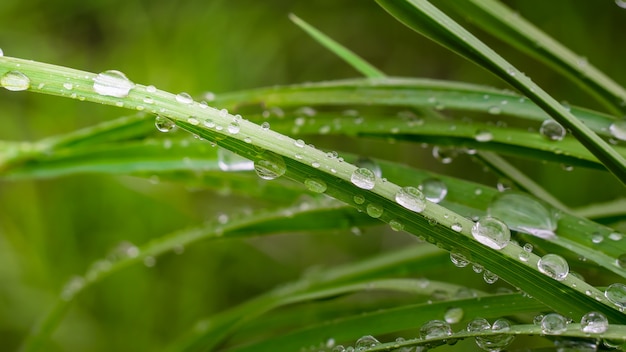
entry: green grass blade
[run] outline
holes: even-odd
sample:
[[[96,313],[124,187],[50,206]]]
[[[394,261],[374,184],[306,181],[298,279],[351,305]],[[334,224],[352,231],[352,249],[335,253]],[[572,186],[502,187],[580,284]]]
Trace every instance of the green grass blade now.
[[[587,62],[586,58],[577,55],[536,27],[531,23],[499,1],[491,0],[472,0],[468,1],[444,1],[437,3],[453,10],[490,34],[501,39],[506,43],[531,56],[537,58],[581,87],[602,103],[614,114],[619,116],[625,113],[626,90],[621,86],[591,64]]]
[[[493,73],[527,96],[559,123],[571,131],[574,136],[594,155],[602,162],[605,167],[619,179],[622,183],[626,183],[626,159],[620,155],[616,151],[553,98],[512,65],[434,6],[424,0],[376,0],[382,7],[407,26],[439,43]]]
[[[354,68],[366,77],[383,77],[386,75],[372,65],[363,60],[351,51],[335,41],[300,18],[293,14],[289,14],[289,19],[309,34],[312,38],[342,59],[347,62]]]

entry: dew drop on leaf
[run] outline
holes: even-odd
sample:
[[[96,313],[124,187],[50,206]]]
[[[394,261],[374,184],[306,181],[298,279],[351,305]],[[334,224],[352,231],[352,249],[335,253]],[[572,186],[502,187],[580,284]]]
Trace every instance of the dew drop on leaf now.
[[[364,351],[372,347],[374,347],[380,344],[380,343],[377,339],[370,335],[365,335],[358,339],[355,344],[356,351]]]
[[[193,102],[193,98],[187,93],[185,92],[181,92],[175,96],[175,100],[180,103],[183,104],[190,104]]]
[[[466,267],[469,263],[469,262],[465,256],[461,253],[453,249],[450,253],[450,258],[452,263],[457,267],[461,268]]]
[[[366,210],[367,213],[370,217],[374,218],[378,218],[382,215],[384,210],[383,209],[380,205],[372,203],[371,203],[367,205]]]
[[[624,253],[620,255],[616,258],[616,265],[621,268],[626,268],[626,253]]]
[[[458,156],[458,152],[456,149],[437,146],[434,146],[432,150],[432,154],[435,159],[444,164],[449,164]]]
[[[612,123],[609,127],[609,131],[611,135],[617,139],[622,140],[622,141],[626,140],[626,118],[622,118],[622,119],[616,121]]]
[[[492,140],[493,139],[493,135],[490,131],[486,130],[479,130],[475,132],[474,139],[478,142],[488,142]]]
[[[231,122],[228,126],[227,129],[230,134],[238,134],[240,130],[240,126],[239,123],[235,122]]]
[[[484,270],[483,275],[483,280],[488,284],[493,284],[498,281],[499,277],[495,274],[487,270]]]
[[[431,339],[443,337],[450,336],[452,335],[452,331],[450,326],[447,322],[440,320],[431,320],[423,325],[420,329],[420,337],[423,339]]]
[[[394,231],[400,231],[404,230],[404,223],[403,225],[400,221],[393,219],[394,220],[390,220],[389,223],[390,228]]]
[[[317,193],[321,193],[325,192],[327,188],[327,184],[322,180],[315,178],[306,178],[304,182],[306,188],[311,191]]]
[[[510,242],[510,230],[503,222],[496,218],[489,216],[480,218],[478,222],[475,223],[471,230],[471,232],[474,238],[481,243],[493,249],[499,250],[505,247]]]
[[[605,291],[605,297],[614,304],[618,306],[622,310],[626,308],[626,285],[619,283],[615,283],[608,286]]]
[[[358,168],[352,173],[351,178],[351,182],[356,186],[360,188],[369,190],[374,188],[375,184],[375,180],[376,176],[373,172],[366,168]]]
[[[61,293],[61,299],[66,301],[70,301],[76,294],[84,288],[85,284],[85,278],[78,276],[73,276],[63,287]]]
[[[447,309],[444,315],[444,319],[447,323],[452,324],[457,323],[461,321],[464,315],[464,311],[462,308],[458,307],[454,307]]]
[[[171,131],[176,128],[176,124],[171,120],[165,117],[161,116],[156,116],[155,119],[155,127],[156,127],[158,131],[166,133]]]
[[[556,121],[551,119],[546,119],[542,124],[539,131],[541,135],[550,140],[555,141],[559,141],[563,139],[566,135],[566,131],[564,127]]]
[[[527,195],[519,193],[509,193],[505,192],[496,196],[490,204],[487,210],[489,215],[500,219],[508,225],[510,229],[529,234],[546,239],[550,239],[556,236],[554,232],[557,228],[557,221],[553,212],[541,203],[533,198]]]
[[[108,70],[97,75],[94,79],[93,89],[97,93],[104,96],[110,96],[122,98],[127,96],[132,88],[136,85],[128,79],[122,72],[115,70]]]
[[[255,171],[260,178],[267,180],[272,180],[277,178],[285,174],[287,168],[283,159],[280,155],[274,153],[269,151],[267,151],[261,155],[260,159],[254,162]]]
[[[27,90],[30,86],[30,79],[24,74],[18,71],[9,71],[4,74],[0,79],[0,84],[6,89],[10,91],[22,91]]]
[[[555,335],[560,334],[566,331],[567,327],[567,319],[561,315],[556,313],[551,313],[543,316],[541,323],[542,332],[546,334]]]
[[[479,332],[488,330],[492,329],[490,324],[486,319],[482,318],[476,318],[474,319],[468,323],[466,330],[469,332]]]
[[[415,212],[422,212],[426,206],[426,202],[424,194],[418,189],[410,186],[399,189],[395,196],[396,202],[405,208],[406,208]]]
[[[569,266],[566,260],[562,257],[558,255],[554,254],[547,254],[538,260],[537,267],[540,272],[558,281],[561,281],[565,279],[569,273]]]
[[[423,180],[419,187],[426,199],[432,202],[437,203],[441,202],[446,196],[448,190],[446,184],[442,181],[436,178],[428,178]]]
[[[608,330],[609,324],[607,317],[601,313],[597,312],[589,312],[582,317],[581,322],[581,331],[591,334],[600,334],[605,332]]]

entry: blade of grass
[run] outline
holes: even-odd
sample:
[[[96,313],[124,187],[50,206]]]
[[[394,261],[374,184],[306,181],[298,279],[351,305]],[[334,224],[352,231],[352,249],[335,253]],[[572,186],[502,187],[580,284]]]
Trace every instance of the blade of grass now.
[[[407,26],[466,58],[491,72],[527,96],[554,119],[565,127],[612,173],[624,184],[626,184],[626,159],[620,155],[610,146],[546,92],[535,84],[525,75],[441,11],[425,0],[376,0],[380,5],[392,15]]]

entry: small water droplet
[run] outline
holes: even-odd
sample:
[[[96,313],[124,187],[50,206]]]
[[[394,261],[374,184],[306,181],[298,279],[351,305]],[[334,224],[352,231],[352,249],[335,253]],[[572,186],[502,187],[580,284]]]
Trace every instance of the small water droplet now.
[[[472,269],[475,273],[479,274],[483,272],[484,268],[483,266],[477,263],[473,263],[475,264],[472,264]]]
[[[591,235],[591,239],[593,243],[597,244],[603,242],[604,238],[604,237],[601,233],[597,232],[595,232]]]
[[[488,216],[480,218],[478,222],[475,223],[471,230],[473,237],[481,243],[493,249],[499,250],[505,247],[510,242],[510,230],[503,222],[493,217]]]
[[[556,313],[545,314],[541,320],[541,324],[542,332],[546,334],[555,335],[561,334],[566,331],[567,327],[567,319],[561,315]]]
[[[228,126],[228,128],[227,129],[230,134],[236,134],[240,132],[240,127],[239,123],[235,122],[231,122]]]
[[[423,193],[426,199],[432,202],[437,203],[441,202],[446,196],[448,190],[446,184],[442,181],[436,178],[427,178],[420,184],[419,188]]]
[[[457,232],[461,232],[463,229],[462,225],[459,223],[454,223],[451,225],[451,229]]]
[[[374,173],[368,169],[364,168],[358,168],[352,173],[351,178],[351,182],[356,186],[363,189],[373,189],[375,185],[375,181],[376,177]]]
[[[458,307],[448,308],[444,315],[444,319],[447,323],[452,324],[457,323],[461,321],[464,315],[464,311],[462,308]]]
[[[218,166],[220,170],[228,172],[237,171],[247,171],[254,170],[254,163],[250,160],[239,155],[227,149],[219,148],[217,151],[218,162]]]
[[[285,174],[287,168],[283,159],[280,155],[274,153],[269,151],[265,151],[258,160],[254,162],[255,171],[260,178],[267,180],[272,180],[277,178]]]
[[[128,96],[131,89],[136,85],[128,79],[122,72],[114,70],[108,70],[97,75],[94,79],[93,89],[97,93],[106,96],[120,97],[120,98]]]
[[[601,313],[597,312],[589,312],[582,317],[581,322],[581,331],[591,334],[600,334],[605,332],[608,330],[609,324],[607,317]]]
[[[153,256],[146,256],[143,261],[144,265],[149,268],[152,267],[154,267],[156,264],[156,258]]]
[[[623,236],[622,234],[617,232],[612,232],[614,233],[610,233],[608,236],[609,239],[614,241],[618,241],[622,240]]]
[[[487,110],[489,114],[495,115],[499,115],[502,111],[500,107],[495,105],[490,107],[489,106],[488,110]]]
[[[425,209],[426,205],[426,201],[424,196],[422,192],[416,188],[411,186],[402,188],[396,193],[395,198],[396,202],[405,208],[406,208],[415,212],[421,212]]]
[[[270,129],[270,123],[268,122],[264,122],[261,124],[261,128],[266,131]]]
[[[63,82],[63,87],[68,90],[72,90],[73,88],[73,84],[69,82],[65,82],[64,84]]]
[[[569,273],[569,266],[566,260],[562,257],[558,255],[554,254],[546,254],[538,261],[537,266],[540,272],[558,281],[561,281],[565,279]]]
[[[300,148],[304,148],[305,144],[306,145],[304,141],[301,139],[297,139],[299,140],[295,140],[294,143],[295,146]]]
[[[468,259],[461,253],[455,250],[454,250],[450,252],[450,258],[452,263],[457,267],[461,268],[466,267],[469,263]]]
[[[85,285],[85,281],[83,277],[78,276],[74,276],[65,284],[61,292],[61,299],[66,301],[70,301],[77,293],[83,289]]]
[[[443,337],[452,335],[452,331],[450,326],[447,322],[440,320],[431,320],[423,325],[420,329],[420,337],[423,339],[431,339]]]
[[[498,218],[505,222],[511,229],[536,236],[541,238],[550,239],[556,237],[554,232],[557,228],[557,220],[552,212],[548,208],[538,201],[527,195],[519,193],[505,193],[496,196],[489,206],[487,212],[491,216]]]
[[[30,79],[24,74],[18,71],[9,71],[4,74],[0,79],[0,84],[6,89],[10,91],[22,91],[27,90],[30,86]]]
[[[626,285],[619,283],[615,283],[608,286],[605,291],[605,297],[610,301],[621,309],[626,309]]]
[[[158,131],[166,133],[171,131],[176,128],[176,124],[171,120],[165,117],[161,116],[156,116],[155,119],[155,127],[156,127]]]
[[[476,141],[481,142],[488,142],[492,140],[493,139],[493,135],[490,131],[486,130],[479,130],[475,133],[474,137]]]
[[[484,270],[483,275],[483,279],[485,283],[489,284],[493,284],[498,281],[499,277],[495,274],[487,270]]]
[[[530,257],[530,253],[525,251],[520,251],[518,255],[519,260],[523,262],[527,262],[528,261]]]
[[[620,255],[616,258],[616,265],[621,268],[626,268],[626,253],[624,253]]]
[[[175,100],[180,103],[183,104],[189,104],[193,103],[193,99],[189,94],[185,92],[181,92],[175,96]]]
[[[145,88],[147,92],[152,93],[156,92],[156,87],[152,85],[147,85],[149,86],[145,86],[147,87]]]
[[[371,203],[367,205],[366,210],[367,214],[371,217],[374,218],[378,218],[382,215],[384,210],[380,205],[372,203]]]
[[[359,205],[364,203],[365,202],[365,198],[361,195],[355,195],[353,198],[354,202]]]
[[[325,192],[327,188],[327,184],[322,180],[315,178],[306,178],[304,182],[305,187],[309,190],[316,193],[321,193]]]
[[[432,154],[435,159],[444,164],[449,164],[458,156],[458,152],[456,149],[437,146],[434,146],[432,150]]]
[[[400,221],[393,219],[389,221],[389,225],[392,230],[395,231],[400,231],[404,230],[404,223],[403,225]]]
[[[539,131],[541,135],[550,140],[555,141],[559,141],[563,139],[566,135],[566,131],[564,127],[557,122],[551,119],[543,121]]]

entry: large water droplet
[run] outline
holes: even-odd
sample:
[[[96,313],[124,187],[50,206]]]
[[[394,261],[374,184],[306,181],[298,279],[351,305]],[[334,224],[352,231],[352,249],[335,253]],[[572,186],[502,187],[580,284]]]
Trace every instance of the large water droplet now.
[[[182,93],[177,94],[175,98],[176,101],[183,104],[189,104],[193,103],[193,99],[189,94],[185,92],[180,92]]]
[[[327,184],[322,180],[315,178],[306,178],[304,182],[306,188],[311,191],[317,193],[321,193],[325,192],[327,188]]]
[[[626,119],[621,119],[612,123],[609,127],[609,131],[614,138],[621,140],[626,140]]]
[[[619,283],[615,283],[608,286],[605,291],[605,297],[614,304],[618,306],[622,310],[626,308],[626,285]]]
[[[566,331],[567,327],[567,319],[561,315],[556,313],[552,313],[544,315],[541,321],[541,326],[543,333],[548,334],[555,335],[560,334]]]
[[[160,116],[156,116],[155,119],[155,126],[159,132],[169,132],[176,128],[176,124],[171,120],[165,117]]]
[[[437,203],[441,202],[445,198],[447,194],[447,188],[446,184],[442,181],[438,179],[434,178],[427,178],[420,184],[419,188],[423,193],[426,199],[432,202]]]
[[[260,178],[267,180],[272,180],[277,178],[285,174],[287,168],[283,159],[280,155],[274,153],[269,151],[265,151],[261,156],[254,164],[255,171]]]
[[[421,212],[425,209],[426,205],[426,201],[424,196],[421,191],[414,187],[408,187],[401,188],[396,194],[395,197],[396,202],[402,206],[410,210],[417,212]]]
[[[0,84],[6,89],[12,91],[22,91],[27,90],[30,86],[30,79],[24,74],[18,71],[9,71],[4,74],[0,79]]]
[[[554,254],[546,254],[538,261],[537,266],[540,272],[558,281],[561,281],[565,279],[569,273],[569,266],[566,260],[562,257],[558,255]]]
[[[606,332],[609,326],[609,323],[607,317],[601,313],[597,312],[589,312],[582,317],[581,322],[581,331],[591,334],[598,334]]]
[[[120,97],[120,98],[128,96],[131,89],[136,85],[128,79],[122,72],[114,70],[108,70],[97,75],[94,79],[93,89],[97,93],[106,96]]]
[[[557,122],[551,119],[548,119],[543,122],[540,128],[540,134],[550,140],[555,141],[559,141],[563,139],[566,135],[566,131],[564,127]]]
[[[352,173],[351,178],[351,182],[358,187],[364,189],[373,189],[375,185],[375,176],[373,172],[368,169],[364,168],[358,168]]]
[[[364,351],[372,347],[374,347],[380,344],[380,343],[377,339],[370,335],[365,335],[358,339],[355,344],[356,351]]]
[[[510,230],[503,222],[493,217],[488,216],[480,218],[478,222],[475,223],[471,230],[471,232],[474,238],[481,243],[493,249],[499,250],[505,247],[510,242]]]
[[[514,335],[500,334],[488,336],[477,336],[475,339],[477,345],[482,349],[486,351],[499,351],[503,350],[513,341],[515,337]],[[507,332],[510,328],[510,323],[505,319],[497,319],[491,328],[492,332]]]
[[[550,239],[555,237],[554,231],[557,229],[557,221],[553,213],[541,203],[528,195],[515,193],[503,193],[496,196],[489,206],[487,212],[491,216],[498,218],[505,222],[511,229],[536,236],[541,238]]]
[[[443,337],[452,335],[452,331],[450,326],[447,322],[440,320],[431,320],[423,325],[420,329],[420,337],[423,339],[430,339]]]
[[[218,163],[218,167],[223,171],[248,171],[254,169],[254,163],[250,160],[239,155],[227,149],[221,148],[217,149]]]
[[[458,307],[448,308],[444,315],[444,318],[447,323],[452,324],[457,323],[461,321],[464,315],[464,310]]]

